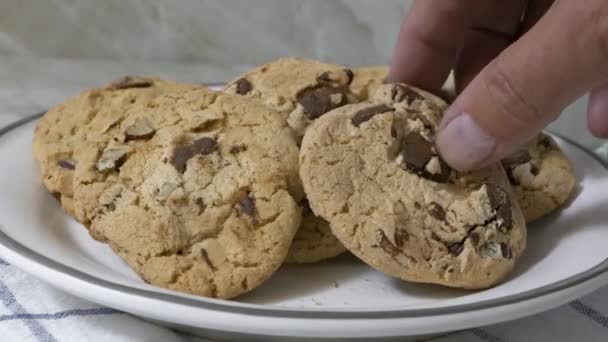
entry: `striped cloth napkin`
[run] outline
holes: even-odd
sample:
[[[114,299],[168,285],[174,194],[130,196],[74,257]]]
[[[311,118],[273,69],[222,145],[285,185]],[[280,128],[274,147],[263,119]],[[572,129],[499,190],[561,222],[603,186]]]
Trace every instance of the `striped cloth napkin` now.
[[[201,342],[209,341],[161,327],[119,311],[82,300],[55,289],[0,260],[0,341],[33,342],[69,342],[73,341],[118,342]],[[520,342],[535,341],[569,342],[573,341],[590,342],[608,342],[608,286],[592,294],[551,311],[515,321],[460,332],[432,340],[434,342],[502,342],[515,341]],[[597,150],[597,154],[608,160],[608,143]]]

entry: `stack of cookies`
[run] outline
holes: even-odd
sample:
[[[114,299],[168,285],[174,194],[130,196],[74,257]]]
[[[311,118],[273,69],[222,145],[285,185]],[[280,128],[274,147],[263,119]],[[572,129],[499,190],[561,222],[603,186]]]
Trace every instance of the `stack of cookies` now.
[[[513,268],[526,246],[526,224],[558,208],[566,201],[576,182],[569,162],[550,137],[541,134],[526,148],[501,163],[472,173],[459,173],[443,162],[434,145],[437,127],[447,104],[437,96],[404,84],[382,84],[388,71],[384,66],[351,70],[341,66],[294,58],[286,58],[259,67],[237,78],[218,93],[199,85],[175,83],[147,77],[126,77],[100,89],[91,89],[51,109],[37,124],[33,148],[44,185],[60,202],[65,211],[84,225],[94,239],[108,244],[145,281],[156,286],[209,297],[232,298],[263,284],[283,263],[314,263],[330,259],[348,251],[376,269],[402,280],[473,289],[496,286]]]

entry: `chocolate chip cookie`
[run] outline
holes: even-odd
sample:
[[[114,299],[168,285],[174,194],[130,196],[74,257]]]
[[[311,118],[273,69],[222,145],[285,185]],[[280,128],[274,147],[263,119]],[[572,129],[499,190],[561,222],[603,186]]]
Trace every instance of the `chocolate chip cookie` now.
[[[313,212],[329,221],[333,232],[348,250],[372,266],[390,275],[406,280],[473,289],[485,288],[499,283],[512,269],[526,245],[526,228],[524,219],[503,168],[499,164],[471,173],[460,173],[452,169],[440,158],[434,144],[437,126],[446,105],[441,99],[410,86],[395,84],[381,86],[370,102],[344,106],[321,117],[308,129],[303,141],[300,154],[300,175]]]
[[[199,86],[163,81],[157,78],[127,76],[102,88],[89,90],[56,106],[50,110],[41,118],[36,127],[33,144],[34,157],[38,162],[43,182],[47,189],[60,200],[65,210],[74,215],[72,175],[78,161],[73,151],[87,141],[103,141],[113,134],[114,130],[123,118],[126,110],[139,103],[144,103],[160,94],[196,88]]]
[[[261,284],[284,262],[290,245],[301,219],[301,210],[290,193],[289,182],[296,176],[298,149],[288,126],[278,113],[242,97],[199,89],[157,97],[149,103],[133,107],[118,125],[116,135],[107,142],[89,145],[77,154],[79,158],[74,177],[76,212],[80,220],[88,226],[91,235],[98,240],[106,242],[148,283],[171,289],[215,298],[230,298],[251,290]]]
[[[352,94],[349,87],[355,76],[351,70],[339,65],[327,64],[315,61],[297,58],[282,58],[273,62],[261,66],[239,77],[227,85],[224,91],[228,93],[254,98],[271,108],[280,112],[288,122],[297,137],[301,139],[307,126],[313,121],[331,110],[353,102],[358,102],[357,98]]]
[[[502,161],[519,203],[527,222],[532,222],[554,211],[565,203],[574,189],[576,179],[570,162],[551,137],[545,134],[541,134],[533,140],[524,148]]]

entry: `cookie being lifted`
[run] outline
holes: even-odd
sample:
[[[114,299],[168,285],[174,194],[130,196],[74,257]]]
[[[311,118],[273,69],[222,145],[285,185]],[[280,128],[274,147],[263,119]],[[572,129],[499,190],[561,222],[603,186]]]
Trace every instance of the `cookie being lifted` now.
[[[442,100],[428,93],[406,85],[381,85],[370,102],[347,106],[334,110],[316,121],[308,130],[302,144],[300,155],[300,175],[313,211],[328,220],[334,233],[347,249],[370,265],[390,275],[406,280],[473,289],[485,288],[499,283],[512,269],[525,248],[526,240],[525,222],[503,168],[498,164],[476,172],[463,174],[449,168],[438,155],[434,145],[437,125],[446,106]]]
[[[88,225],[92,237],[109,244],[146,282],[162,287],[209,297],[230,298],[251,290],[268,278],[284,261],[301,218],[301,211],[290,193],[289,181],[296,176],[298,150],[289,129],[278,113],[241,97],[201,89],[159,97],[148,104],[132,108],[121,123],[114,138],[105,143],[93,144],[82,150],[75,172],[75,199],[78,219]]]

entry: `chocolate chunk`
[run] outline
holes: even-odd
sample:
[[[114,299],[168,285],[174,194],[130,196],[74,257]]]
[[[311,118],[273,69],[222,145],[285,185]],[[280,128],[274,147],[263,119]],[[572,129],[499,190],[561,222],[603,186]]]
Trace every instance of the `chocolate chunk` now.
[[[346,97],[343,91],[337,88],[327,86],[318,88],[309,89],[302,93],[299,98],[298,101],[302,106],[307,117],[311,120],[313,120],[334,109],[342,106],[346,104]]]
[[[253,223],[253,224],[257,224],[256,213],[255,199],[250,196],[250,194],[247,194],[239,200],[238,204],[241,212],[251,217],[252,217]]]
[[[211,261],[211,260],[206,249],[202,248],[201,251],[201,255],[206,264],[210,267],[212,271],[216,271],[217,270],[216,268]]]
[[[64,169],[70,170],[74,170],[76,165],[76,163],[74,160],[70,159],[61,159],[57,161],[57,165],[60,167]]]
[[[103,152],[98,161],[96,165],[97,170],[102,173],[107,173],[116,170],[122,166],[126,160],[127,156],[127,151],[123,149],[108,149]]]
[[[185,172],[187,166],[187,162],[193,157],[197,154],[195,148],[191,145],[184,145],[176,147],[174,151],[171,160],[171,164],[175,167],[178,172],[183,173]]]
[[[400,229],[396,229],[394,233],[394,240],[397,247],[403,247],[404,243],[409,241],[410,237],[409,233],[407,231]]]
[[[171,160],[171,164],[175,167],[178,172],[183,173],[186,171],[188,161],[193,157],[200,154],[203,155],[209,154],[213,152],[217,149],[217,142],[212,138],[204,137],[195,141],[191,144],[178,146],[174,151]]]
[[[507,192],[501,188],[497,186],[489,184],[486,184],[487,194],[490,206],[495,211],[496,219],[498,227],[501,231],[505,232],[512,228],[512,224],[511,203]]]
[[[446,221],[446,214],[444,208],[439,205],[439,204],[435,202],[431,202],[429,205],[428,212],[431,216],[440,221]]]
[[[147,88],[153,86],[154,82],[150,79],[136,76],[126,76],[110,84],[109,88],[113,90],[119,90],[133,88]]]
[[[421,204],[418,202],[414,202],[414,205],[415,209],[419,209],[417,210],[421,209]]]
[[[205,155],[209,154],[213,152],[217,149],[217,142],[214,138],[204,137],[197,140],[195,140],[193,144],[200,154]]]
[[[510,248],[507,244],[503,243],[500,244],[500,245],[502,256],[507,259],[511,259],[513,257],[512,252]]]
[[[399,102],[406,101],[409,106],[416,100],[424,100],[424,97],[409,87],[404,85],[398,84],[394,84],[391,93],[391,97],[395,102]]]
[[[459,256],[462,252],[464,249],[464,244],[462,243],[455,243],[447,246],[448,249],[450,253],[454,256]]]
[[[234,145],[230,147],[229,153],[232,154],[237,154],[239,153],[247,150],[247,146],[243,144],[239,145]]]
[[[379,247],[392,257],[394,257],[400,254],[400,252],[398,248],[388,239],[385,232],[381,230],[377,230],[376,234]]]
[[[385,104],[380,104],[382,105],[377,105],[360,110],[353,115],[351,121],[354,126],[358,127],[364,122],[368,121],[373,117],[378,114],[385,113],[395,109]]]
[[[253,88],[252,84],[245,78],[240,78],[240,79],[236,81],[236,90],[237,94],[241,95],[245,95],[250,92]]]
[[[354,74],[352,70],[348,69],[344,69],[344,71],[347,77],[347,84],[351,84],[354,78]]]
[[[469,238],[471,242],[473,245],[477,245],[480,239],[478,234],[474,232],[472,232],[471,234],[470,232]]]
[[[418,133],[411,133],[403,139],[401,149],[402,147],[401,153],[404,160],[409,169],[417,173],[424,172],[427,165],[433,156],[433,144],[425,139]]]
[[[155,135],[156,130],[152,126],[152,125],[147,119],[143,118],[137,118],[134,123],[126,128],[125,133],[126,141],[133,140],[148,139]]]

